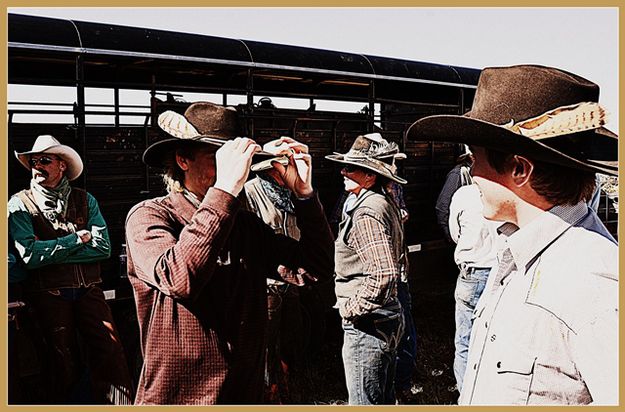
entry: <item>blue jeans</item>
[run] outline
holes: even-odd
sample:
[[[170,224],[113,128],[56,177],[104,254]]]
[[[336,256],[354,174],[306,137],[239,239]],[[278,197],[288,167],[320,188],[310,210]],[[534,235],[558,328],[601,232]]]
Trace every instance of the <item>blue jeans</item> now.
[[[409,290],[409,283],[398,281],[398,299],[402,307],[402,311],[404,318],[404,333],[399,343],[397,350],[397,363],[395,377],[395,386],[398,391],[410,389],[412,376],[416,366],[416,353],[417,349],[416,338],[416,331],[411,311],[411,296]]]
[[[394,383],[397,347],[403,331],[403,319],[401,311],[382,309],[378,309],[372,313],[361,317],[354,323],[343,321],[344,339],[342,354],[348,393],[348,401],[350,405],[366,405],[395,404],[395,396]]]
[[[469,268],[461,271],[457,281],[455,292],[455,320],[456,324],[455,343],[454,373],[457,383],[458,391],[461,391],[463,378],[465,373],[468,355],[469,341],[473,322],[472,320],[473,312],[480,297],[485,287],[491,268]]]

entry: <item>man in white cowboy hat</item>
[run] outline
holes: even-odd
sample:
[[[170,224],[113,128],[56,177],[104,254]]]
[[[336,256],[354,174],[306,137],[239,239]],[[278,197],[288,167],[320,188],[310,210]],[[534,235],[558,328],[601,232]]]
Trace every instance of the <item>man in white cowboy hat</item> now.
[[[336,153],[325,158],[345,165],[341,171],[344,178],[345,190],[355,197],[347,205],[335,244],[335,289],[339,313],[343,321],[344,339],[342,354],[350,405],[395,404],[395,392],[394,385],[397,347],[404,331],[404,322],[397,292],[397,284],[406,263],[406,257],[401,212],[385,189],[389,181],[405,184],[405,180],[396,175],[395,160],[405,158],[396,144],[385,140],[378,132],[358,137],[346,154]]]
[[[301,366],[304,346],[303,337],[304,332],[298,284],[289,283],[268,277],[267,286],[268,319],[266,336],[267,344],[267,353],[265,371],[265,401],[272,404],[301,403],[301,398],[304,393],[299,378],[302,373]],[[285,185],[278,170],[271,163],[278,161],[288,164],[287,154],[291,152],[288,143],[291,139],[286,137],[270,141],[263,146],[263,150],[277,156],[252,164],[251,171],[258,173],[256,177],[245,182],[244,190],[247,208],[257,215],[277,233],[299,240],[300,235],[292,199],[292,193]],[[273,269],[279,272],[293,270],[281,266]],[[300,273],[304,276],[311,276],[306,273]]]
[[[164,178],[169,193],[163,197],[147,200],[137,205],[129,212],[126,223],[128,274],[135,293],[144,362],[136,399],[136,404],[257,404],[263,402],[263,377],[266,348],[265,333],[267,318],[266,276],[277,276],[276,267],[302,268],[320,278],[331,276],[333,265],[332,236],[320,203],[311,183],[311,157],[306,146],[291,139],[286,142],[290,150],[287,166],[273,162],[286,187],[295,195],[292,200],[300,235],[299,241],[277,234],[253,213],[241,209],[239,195],[248,176],[253,155],[261,149],[252,139],[240,137],[236,110],[206,102],[191,104],[183,116],[167,111],[159,117],[159,126],[174,137],[157,142],[147,148],[142,158],[147,165],[165,168]],[[298,273],[279,273],[285,280],[297,283],[309,283],[313,280]]]
[[[51,403],[67,403],[71,401],[70,394],[78,381],[76,331],[80,332],[88,353],[93,401],[97,403],[131,404],[134,396],[131,382],[122,346],[109,308],[99,285],[101,281],[99,261],[110,257],[110,245],[107,227],[94,197],[82,189],[72,188],[69,183],[82,173],[83,164],[77,152],[49,135],[41,135],[35,141],[32,150],[15,154],[20,163],[32,174],[30,188],[13,195],[8,202],[8,227],[16,248],[28,272],[24,285],[27,301],[33,307],[50,352],[45,369],[49,372],[44,380]]]
[[[605,110],[598,104],[599,86],[585,79],[559,69],[526,65],[484,69],[480,77],[472,109],[466,116],[433,116],[419,120],[409,129],[409,139],[464,142],[471,146],[476,159],[471,173],[482,194],[483,214],[488,219],[508,222],[498,230],[507,236],[498,254],[498,268],[490,275],[485,291],[474,312],[475,317],[460,404],[618,404],[618,245],[586,203],[593,193],[596,172],[617,175],[617,136],[604,128]]]

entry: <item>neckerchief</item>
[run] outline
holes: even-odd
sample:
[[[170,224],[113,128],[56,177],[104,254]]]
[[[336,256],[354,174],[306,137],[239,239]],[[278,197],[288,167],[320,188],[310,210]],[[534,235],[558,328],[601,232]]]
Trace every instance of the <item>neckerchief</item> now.
[[[291,192],[288,188],[278,185],[269,175],[259,174],[258,176],[263,189],[276,208],[287,213],[294,213],[294,206],[291,199]]]
[[[46,188],[40,185],[33,180],[32,179],[30,184],[31,192],[38,207],[46,218],[52,223],[58,225],[59,221],[59,218],[64,218],[67,210],[69,196],[71,192],[71,187],[67,178],[63,177],[59,184],[54,189]]]

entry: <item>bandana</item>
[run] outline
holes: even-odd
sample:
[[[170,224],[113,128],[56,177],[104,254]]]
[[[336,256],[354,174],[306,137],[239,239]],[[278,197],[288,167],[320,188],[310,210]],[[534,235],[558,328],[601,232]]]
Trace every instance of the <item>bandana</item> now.
[[[30,186],[33,196],[38,207],[41,211],[45,218],[49,220],[55,227],[60,224],[60,220],[64,220],[68,205],[68,199],[71,192],[71,187],[67,178],[63,177],[59,184],[54,189],[46,188],[31,180]]]
[[[276,208],[287,213],[294,213],[294,206],[291,199],[291,192],[288,188],[278,185],[273,178],[261,172],[258,176],[260,178],[260,182],[263,189]]]

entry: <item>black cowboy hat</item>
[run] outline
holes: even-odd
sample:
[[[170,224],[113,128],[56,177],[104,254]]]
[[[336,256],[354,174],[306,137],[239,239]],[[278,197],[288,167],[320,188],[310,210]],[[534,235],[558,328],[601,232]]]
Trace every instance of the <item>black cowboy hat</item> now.
[[[481,73],[471,111],[462,116],[454,115],[435,115],[418,120],[408,129],[408,138],[423,141],[437,141],[458,142],[526,156],[533,160],[560,165],[566,167],[613,175],[618,175],[618,136],[603,127],[606,121],[606,111],[598,104],[599,86],[579,76],[558,69],[533,65],[519,65],[510,67],[486,68]]]

